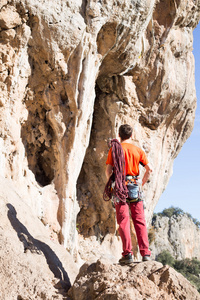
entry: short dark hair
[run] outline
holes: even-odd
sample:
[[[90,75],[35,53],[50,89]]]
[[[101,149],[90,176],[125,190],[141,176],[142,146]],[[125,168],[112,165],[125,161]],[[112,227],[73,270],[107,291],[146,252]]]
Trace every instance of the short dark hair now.
[[[124,140],[129,139],[132,135],[133,130],[131,126],[127,124],[123,124],[125,125],[121,125],[119,128],[119,135],[122,140]]]

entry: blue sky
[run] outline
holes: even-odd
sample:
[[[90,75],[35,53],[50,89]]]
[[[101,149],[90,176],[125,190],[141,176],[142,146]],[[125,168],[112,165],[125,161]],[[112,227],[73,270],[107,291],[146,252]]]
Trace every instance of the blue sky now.
[[[172,206],[181,208],[182,210],[191,214],[196,219],[200,220],[200,49],[200,22],[194,31],[194,37],[193,52],[195,59],[195,81],[197,97],[197,107],[195,120],[193,132],[189,138],[183,146],[180,153],[174,161],[173,174],[166,189],[162,195],[155,209],[155,212],[161,212],[165,208]]]

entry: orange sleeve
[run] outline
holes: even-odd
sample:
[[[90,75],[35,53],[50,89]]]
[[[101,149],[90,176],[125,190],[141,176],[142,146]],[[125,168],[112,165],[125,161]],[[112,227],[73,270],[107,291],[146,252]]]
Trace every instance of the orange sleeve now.
[[[113,162],[112,153],[112,148],[109,149],[111,150],[109,150],[106,162],[107,166],[109,163],[109,165],[114,166]]]
[[[140,154],[140,164],[142,164],[144,166],[148,164],[149,163],[145,153],[142,149],[140,149],[141,153]]]

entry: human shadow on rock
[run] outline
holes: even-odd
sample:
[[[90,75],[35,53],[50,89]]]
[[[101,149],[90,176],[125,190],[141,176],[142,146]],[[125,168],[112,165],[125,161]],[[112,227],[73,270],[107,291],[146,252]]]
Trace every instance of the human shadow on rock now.
[[[8,209],[8,219],[9,219],[12,226],[17,233],[19,240],[23,243],[24,247],[24,252],[25,254],[28,250],[32,253],[36,253],[39,255],[44,255],[49,268],[56,278],[60,279],[60,283],[56,285],[56,288],[64,289],[67,291],[71,286],[70,280],[67,273],[58,257],[52,249],[46,244],[37,239],[34,238],[29,232],[25,226],[21,223],[17,217],[17,213],[14,207],[14,206],[9,203],[7,205]]]

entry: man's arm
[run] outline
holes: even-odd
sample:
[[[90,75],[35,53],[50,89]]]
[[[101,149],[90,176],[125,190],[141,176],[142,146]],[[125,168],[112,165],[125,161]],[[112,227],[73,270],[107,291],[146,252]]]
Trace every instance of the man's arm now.
[[[150,174],[152,171],[151,167],[150,167],[148,163],[146,166],[145,164],[145,168],[146,170],[142,180],[142,186],[148,181]]]
[[[106,171],[105,172],[107,179],[108,181],[113,171],[113,169],[112,165],[108,164],[106,167]]]

